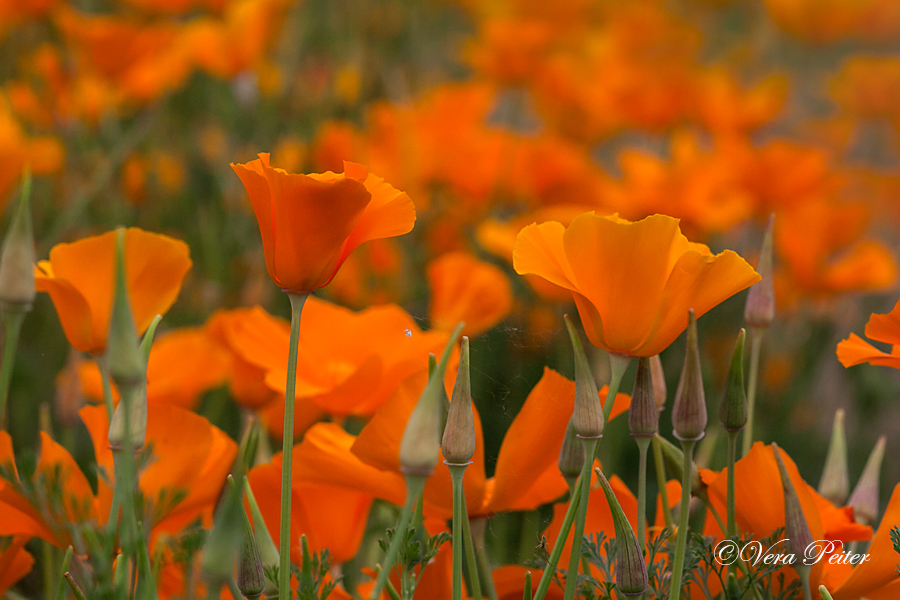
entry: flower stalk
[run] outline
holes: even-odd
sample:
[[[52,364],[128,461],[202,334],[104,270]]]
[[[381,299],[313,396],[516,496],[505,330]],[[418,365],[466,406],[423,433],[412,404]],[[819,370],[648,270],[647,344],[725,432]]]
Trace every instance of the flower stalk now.
[[[427,477],[413,474],[406,474],[405,478],[407,490],[406,500],[400,514],[394,534],[375,583],[370,595],[370,600],[378,600],[388,580],[389,574],[396,560],[408,526],[410,522],[415,504],[420,499]]]
[[[578,478],[570,497],[570,503],[564,518],[559,535],[555,544],[534,596],[534,600],[543,600],[553,579],[559,560],[575,518],[577,508],[580,503],[581,497],[582,479]]]
[[[288,292],[292,310],[286,386],[282,457],[281,499],[279,569],[279,599],[291,600],[290,579],[291,574],[290,563],[290,535],[291,491],[293,435],[296,373],[299,339],[299,330],[302,310],[308,295]]]
[[[682,441],[683,454],[682,487],[682,494],[677,532],[675,556],[673,561],[672,576],[670,587],[669,600],[678,600],[681,595],[681,587],[687,539],[691,483],[691,464],[694,447],[697,442],[690,440]]]
[[[452,600],[462,600],[462,574],[463,552],[463,521],[468,520],[468,516],[463,512],[464,506],[463,477],[467,464],[448,464],[451,476],[453,496],[452,559]]]
[[[576,512],[572,546],[569,567],[567,574],[564,600],[573,600],[576,593],[578,568],[580,563],[582,541],[585,525],[590,486],[591,468],[598,438],[587,438],[582,440],[584,448],[585,458],[580,476],[579,505]],[[564,542],[561,531],[559,539]]]

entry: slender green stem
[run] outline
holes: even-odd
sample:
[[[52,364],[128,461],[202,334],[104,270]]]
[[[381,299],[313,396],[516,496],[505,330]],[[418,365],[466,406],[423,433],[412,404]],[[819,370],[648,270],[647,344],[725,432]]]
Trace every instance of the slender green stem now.
[[[525,578],[523,593],[523,600],[532,600],[532,575],[530,571],[526,571]]]
[[[579,491],[580,495],[579,505],[576,514],[571,553],[564,595],[564,600],[573,600],[576,593],[578,568],[580,563],[582,541],[585,525],[594,453],[598,442],[597,438],[582,439],[585,457],[580,476],[581,486]],[[613,389],[613,382],[610,386],[610,395],[614,398],[616,393]],[[609,395],[606,402],[609,404]]]
[[[744,432],[742,448],[742,456],[745,456],[749,451],[752,445],[755,419],[755,406],[757,391],[757,386],[759,367],[760,349],[763,336],[765,330],[761,328],[750,326],[749,330],[751,343],[750,362],[747,396],[748,404],[748,420]]]
[[[85,594],[69,572],[68,571],[63,574],[66,580],[73,592],[77,600],[86,600]]]
[[[6,409],[9,390],[21,326],[25,316],[25,311],[21,308],[8,308],[2,310],[4,323],[4,338],[2,362],[0,366],[0,429],[7,430]]]
[[[384,559],[382,566],[370,595],[370,600],[377,600],[380,596],[388,579],[391,570],[399,552],[400,547],[406,538],[406,531],[409,525],[412,515],[415,502],[419,499],[425,485],[426,477],[414,475],[406,475],[407,494],[405,504],[401,512],[389,547]]]
[[[647,464],[647,454],[652,438],[649,436],[634,436],[639,449],[638,497],[637,534],[637,539],[643,552],[646,540],[646,494]]]
[[[603,405],[604,418],[604,422],[608,423],[623,376],[631,360],[630,356],[612,353],[609,354],[611,373],[609,387],[606,398]],[[586,456],[586,460],[591,463],[594,461]]]
[[[485,518],[479,518],[475,523],[475,532],[472,537],[477,565],[477,570],[482,587],[489,600],[498,600],[498,596],[493,583],[491,566],[487,556],[484,537],[486,522]]]
[[[727,485],[727,530],[724,534],[729,538],[737,536],[738,532],[735,517],[735,476],[734,469],[737,440],[739,431],[728,431],[728,444]]]
[[[801,565],[795,565],[795,569],[797,572],[802,583],[803,595],[804,600],[811,600],[810,575],[810,571],[811,569],[809,565],[799,564]]]
[[[662,504],[662,508],[665,526],[671,529],[674,525],[672,518],[666,485],[667,481],[661,443],[653,437],[652,444],[657,481]]]
[[[290,550],[291,546],[290,537],[292,462],[296,371],[299,340],[299,330],[302,311],[308,294],[297,294],[288,292],[292,310],[287,371],[282,457],[280,534],[279,589],[279,599],[284,600],[292,600],[290,586]]]
[[[105,354],[93,356],[100,372],[104,404],[106,408],[108,421],[111,422],[113,417],[114,411],[113,395],[112,391],[108,360],[107,356]]]
[[[472,597],[478,600],[482,599],[481,583],[481,579],[479,575],[475,548],[471,532],[471,528],[467,510],[465,495],[463,494],[462,498],[463,508],[463,514],[467,516],[463,521],[463,532],[466,556],[466,564],[469,575]]]
[[[55,600],[65,600],[65,580],[64,573],[69,570],[69,566],[73,552],[73,547],[70,545],[67,549],[64,556],[61,569],[61,573],[56,588]]]
[[[463,477],[467,465],[448,465],[450,470],[453,493],[452,555],[452,600],[462,600],[462,584],[463,540],[463,520],[468,521],[468,516],[463,511],[464,496],[463,483]]]
[[[722,519],[714,505],[713,505],[709,499],[708,494],[705,490],[697,493],[696,495],[704,504],[709,512],[715,520],[721,531],[725,532],[727,529],[727,525]]]
[[[394,587],[390,580],[388,578],[385,588],[391,600],[402,600],[401,596]],[[375,570],[376,574],[381,573],[381,567],[378,565],[376,565]]]
[[[551,553],[548,563],[543,573],[537,589],[535,593],[534,600],[543,600],[547,592],[556,572],[556,568],[570,531],[575,518],[576,512],[581,500],[581,491],[583,479],[579,478],[570,496],[570,503],[564,518],[559,535]]]
[[[693,451],[696,441],[681,441],[684,459],[683,468],[682,493],[679,522],[677,533],[675,557],[673,561],[672,576],[668,600],[678,600],[681,595],[682,576],[688,532],[688,521],[691,490],[691,471]]]
[[[229,591],[233,598],[233,600],[244,600],[244,596],[238,587],[236,582],[233,577],[228,579],[227,584]]]
[[[55,581],[56,570],[54,546],[46,541],[42,541],[43,576],[44,597],[48,599],[54,597]]]

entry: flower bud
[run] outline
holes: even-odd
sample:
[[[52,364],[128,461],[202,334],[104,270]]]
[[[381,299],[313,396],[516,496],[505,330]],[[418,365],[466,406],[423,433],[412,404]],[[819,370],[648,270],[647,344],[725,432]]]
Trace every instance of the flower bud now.
[[[576,479],[580,474],[585,458],[584,449],[584,445],[576,436],[573,424],[572,419],[570,418],[558,459],[558,467],[562,475],[567,481]]]
[[[667,396],[667,388],[663,368],[659,354],[650,357],[650,363],[654,398],[658,411],[662,412],[665,407]]]
[[[727,377],[725,389],[719,411],[719,416],[723,426],[728,431],[737,432],[744,428],[748,419],[748,411],[747,400],[744,386],[743,367],[743,354],[745,335],[745,331],[742,327],[739,333],[733,355],[730,369]]]
[[[247,597],[255,597],[261,595],[265,588],[265,577],[255,537],[248,518],[246,512],[241,510],[243,526],[238,558],[237,585],[242,594]]]
[[[821,495],[837,506],[842,506],[847,499],[849,492],[849,483],[847,451],[844,424],[844,409],[838,409],[835,413],[832,434],[826,459],[818,490]]]
[[[138,385],[145,382],[146,364],[141,353],[138,337],[129,297],[126,280],[124,252],[125,230],[120,228],[117,232],[115,276],[115,290],[110,320],[106,352],[110,375],[119,388]]]
[[[243,481],[244,492],[246,496],[253,522],[253,531],[261,563],[264,568],[278,567],[280,561],[279,550],[275,545],[257,503],[248,479],[244,476]],[[273,581],[266,579],[265,584],[265,593],[267,598],[274,598],[278,596],[278,585]]]
[[[452,464],[467,464],[475,453],[476,438],[471,393],[469,359],[469,339],[465,335],[462,339],[460,360],[456,379],[453,390],[445,428],[444,427],[441,447],[446,462]]]
[[[756,270],[761,277],[760,281],[750,287],[745,305],[744,318],[749,327],[767,328],[774,318],[775,302],[773,284],[773,241],[774,213],[769,218]]]
[[[885,451],[886,437],[880,436],[866,463],[862,474],[846,505],[853,507],[856,521],[866,525],[872,525],[877,518],[879,510],[879,495],[880,473]]]
[[[242,514],[243,510],[240,491],[236,485],[226,490],[224,498],[216,513],[212,529],[208,533],[203,550],[203,555],[201,564],[202,570],[210,586],[220,586],[232,577],[243,535]]]
[[[125,448],[127,430],[128,443],[132,450],[137,450],[143,446],[146,438],[147,418],[147,407],[146,384],[137,386],[126,386],[121,388],[120,401],[115,410],[108,431],[108,439],[110,447],[115,450],[121,450]],[[129,408],[128,422],[126,423],[125,409],[126,403]]]
[[[702,439],[707,423],[707,414],[699,353],[698,333],[694,311],[689,310],[689,324],[687,329],[686,352],[683,368],[676,392],[671,418],[675,437],[683,441],[697,441]]]
[[[647,568],[643,557],[642,544],[637,540],[636,536],[608,482],[601,469],[595,469],[608,503],[613,520],[616,540],[616,587],[619,593],[625,596],[641,596],[649,585]]]
[[[638,362],[637,371],[628,418],[629,428],[632,436],[654,436],[658,430],[659,413],[653,391],[652,370],[649,359],[641,357]]]
[[[440,361],[429,377],[426,385],[406,425],[400,446],[399,457],[402,471],[408,475],[431,476],[438,459],[442,436],[441,423],[443,411],[442,400],[446,395],[444,388],[444,375],[451,352],[463,326],[461,322],[451,334]]]
[[[36,293],[34,271],[36,262],[30,205],[31,179],[30,172],[26,171],[22,182],[22,192],[0,254],[0,302],[7,307],[19,307],[25,310],[30,310]]]
[[[604,417],[598,389],[590,368],[579,336],[569,316],[565,315],[565,320],[573,348],[575,360],[575,391],[574,410],[572,421],[575,432],[580,438],[596,438],[601,437],[604,426]]]
[[[679,481],[683,481],[683,451],[666,439],[658,434],[654,438],[654,443],[660,444],[662,450],[664,462],[667,470],[673,478]],[[705,491],[705,486],[702,482],[699,469],[694,461],[692,461],[691,470],[691,494],[696,495]]]
[[[804,557],[806,549],[814,542],[801,506],[799,498],[781,457],[779,447],[773,443],[772,445],[783,488],[785,517],[785,536],[788,540],[788,546],[790,553],[794,554],[798,561]]]

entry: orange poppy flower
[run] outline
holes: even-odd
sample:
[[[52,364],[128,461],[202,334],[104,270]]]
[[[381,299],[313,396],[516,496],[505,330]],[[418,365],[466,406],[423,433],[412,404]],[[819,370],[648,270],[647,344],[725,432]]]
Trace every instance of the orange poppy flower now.
[[[171,404],[190,409],[195,408],[203,393],[225,383],[231,367],[230,354],[202,328],[183,328],[168,332],[154,340],[147,365],[147,399],[149,403]],[[100,370],[94,362],[83,362],[79,367],[79,375],[84,395],[101,402],[103,394]],[[112,383],[114,399],[118,399],[118,391]]]
[[[366,241],[405,234],[411,230],[415,221],[415,208],[410,198],[367,170],[364,166],[347,162],[343,174],[328,173],[307,175],[294,174],[269,166],[269,154],[260,154],[258,159],[245,164],[230,164],[247,189],[259,224],[268,272],[273,281],[283,289],[297,293],[309,292],[327,285],[353,250]]]
[[[48,260],[39,261],[35,270],[37,291],[49,292],[69,343],[78,350],[93,354],[101,354],[105,349],[114,290],[114,266],[116,231],[111,231],[101,235],[85,238],[75,242],[58,244],[51,249]],[[138,332],[143,333],[157,314],[165,313],[175,300],[179,292],[183,277],[191,266],[188,246],[183,242],[163,235],[147,232],[137,228],[128,228],[125,237],[125,262],[129,295]]]
[[[299,543],[301,534],[306,534],[311,552],[328,549],[334,562],[345,562],[355,555],[363,538],[370,508],[374,499],[371,494],[334,486],[302,483],[295,478],[292,482],[291,525],[291,560],[299,565],[302,557]],[[248,479],[268,529],[276,546],[280,547],[280,496],[282,461],[280,452],[269,463],[255,466],[248,475]],[[294,465],[299,463],[297,455],[299,446],[294,447]]]
[[[431,296],[429,311],[429,320],[435,328],[450,330],[460,321],[466,322],[463,334],[473,337],[493,327],[509,313],[512,305],[512,291],[509,281],[501,269],[463,252],[450,252],[428,264],[427,273]]]
[[[70,454],[45,433],[41,433],[40,457],[34,474],[29,480],[21,480],[16,470],[10,435],[0,430],[0,535],[28,535],[42,538],[59,547],[74,544],[81,553],[79,529],[85,525],[102,525],[109,515],[115,478],[112,452],[107,441],[108,423],[104,406],[83,407],[79,413],[91,436],[99,472],[96,494]],[[200,516],[206,525],[211,524],[212,513],[238,448],[227,435],[196,414],[172,405],[150,405],[148,409],[147,442],[150,460],[140,466],[139,486],[144,500],[145,523],[152,527],[151,538],[162,532],[175,534]]]
[[[737,254],[728,249],[714,256],[707,246],[689,242],[679,229],[678,220],[664,215],[655,215],[634,223],[615,217],[603,217],[587,213],[574,219],[568,228],[555,221],[529,225],[518,234],[513,256],[514,269],[520,274],[535,274],[571,291],[588,337],[593,344],[610,352],[633,356],[652,356],[664,350],[686,328],[688,311],[691,307],[700,316],[727,298],[760,280],[760,276]]]
[[[874,340],[892,345],[892,353],[888,354],[876,348],[852,332],[847,339],[837,343],[837,357],[843,366],[849,367],[865,363],[880,366],[887,366],[900,369],[900,356],[897,352],[897,348],[900,343],[900,302],[899,300],[889,314],[872,314],[865,328],[865,336]]]
[[[476,449],[472,465],[467,469],[464,485],[470,518],[506,511],[532,510],[561,496],[566,491],[566,484],[558,469],[557,460],[574,403],[574,383],[550,369],[545,369],[544,376],[533,389],[507,432],[500,449],[493,478],[486,479],[480,418],[475,411]],[[399,463],[399,449],[405,425],[427,381],[427,373],[423,371],[406,379],[391,399],[380,408],[358,436],[353,436],[334,424],[320,423],[311,428],[299,447],[294,475],[304,482],[335,485],[361,491],[401,505],[405,497],[405,486]],[[434,474],[425,484],[423,514],[445,519],[452,515],[452,491],[449,470],[440,460]],[[616,416],[627,410],[631,398],[625,394],[617,394],[612,415]],[[600,392],[600,398],[604,399],[607,390],[605,386]]]
[[[28,542],[29,538],[22,536],[13,537],[10,542],[0,553],[0,595],[4,594],[11,586],[30,572],[34,563],[34,559],[32,555],[24,549],[24,545]]]

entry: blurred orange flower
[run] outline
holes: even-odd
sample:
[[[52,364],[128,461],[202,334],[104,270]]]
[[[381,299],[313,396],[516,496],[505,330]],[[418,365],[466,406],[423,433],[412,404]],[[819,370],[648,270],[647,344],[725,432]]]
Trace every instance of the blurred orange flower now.
[[[101,235],[85,238],[75,242],[58,244],[51,249],[48,260],[39,261],[35,270],[37,291],[49,292],[69,343],[78,350],[92,354],[101,354],[105,349],[114,290],[114,262],[116,231],[111,231]],[[128,228],[125,237],[125,261],[129,295],[138,332],[143,333],[156,315],[165,313],[177,297],[184,276],[191,266],[188,245],[168,236],[147,232],[137,228]]]
[[[891,345],[891,352],[888,354],[876,348],[852,332],[847,339],[837,343],[837,356],[844,368],[866,363],[879,366],[886,366],[900,369],[900,302],[899,300],[889,314],[872,314],[865,328],[865,336],[873,340]]]
[[[225,383],[231,370],[232,364],[229,352],[211,337],[204,328],[182,328],[165,333],[154,340],[147,365],[147,399],[149,403],[170,404],[193,410],[204,393]],[[103,394],[101,375],[96,363],[87,361],[79,365],[79,376],[85,396],[102,402]],[[113,382],[114,397],[118,399],[118,393]]]
[[[230,164],[248,191],[260,227],[268,272],[273,281],[283,289],[297,293],[309,292],[327,285],[352,251],[365,241],[401,235],[410,231],[415,221],[415,208],[409,197],[369,172],[365,166],[347,162],[343,174],[328,173],[307,175],[294,174],[269,166],[269,154],[260,154],[258,159],[245,164]]]
[[[15,536],[9,543],[0,553],[0,595],[4,594],[11,586],[30,572],[34,563],[34,557],[23,547],[30,539],[25,536]]]
[[[464,252],[450,252],[431,262],[426,269],[431,295],[429,310],[429,320],[435,328],[450,331],[460,320],[465,322],[464,335],[475,336],[493,327],[509,313],[512,305],[512,290],[508,279],[501,269]]]
[[[485,474],[484,449],[480,418],[475,411],[476,451],[464,481],[469,516],[484,516],[503,511],[532,510],[561,496],[566,491],[566,484],[558,469],[557,460],[574,404],[574,382],[545,367],[543,378],[534,387],[504,437],[497,460],[494,477],[488,479]],[[427,381],[427,372],[422,371],[405,379],[394,395],[373,417],[358,436],[353,436],[334,424],[321,423],[311,428],[298,448],[295,474],[301,481],[345,487],[367,493],[400,505],[405,497],[405,486],[399,463],[399,449],[405,425]],[[423,508],[426,515],[446,519],[452,515],[452,489],[448,467],[439,461],[435,473],[426,483]],[[617,394],[612,413],[614,417],[627,411],[631,398],[625,394]],[[607,390],[604,385],[599,397],[604,400]]]
[[[589,339],[595,346],[612,352],[633,356],[651,356],[664,350],[687,326],[688,309],[693,309],[699,317],[727,298],[758,281],[760,277],[740,256],[728,249],[714,256],[707,246],[689,242],[679,229],[678,220],[664,215],[655,215],[634,223],[615,217],[603,217],[587,213],[574,219],[568,228],[555,221],[529,225],[518,234],[513,257],[514,269],[521,274],[535,274],[571,291]]]

